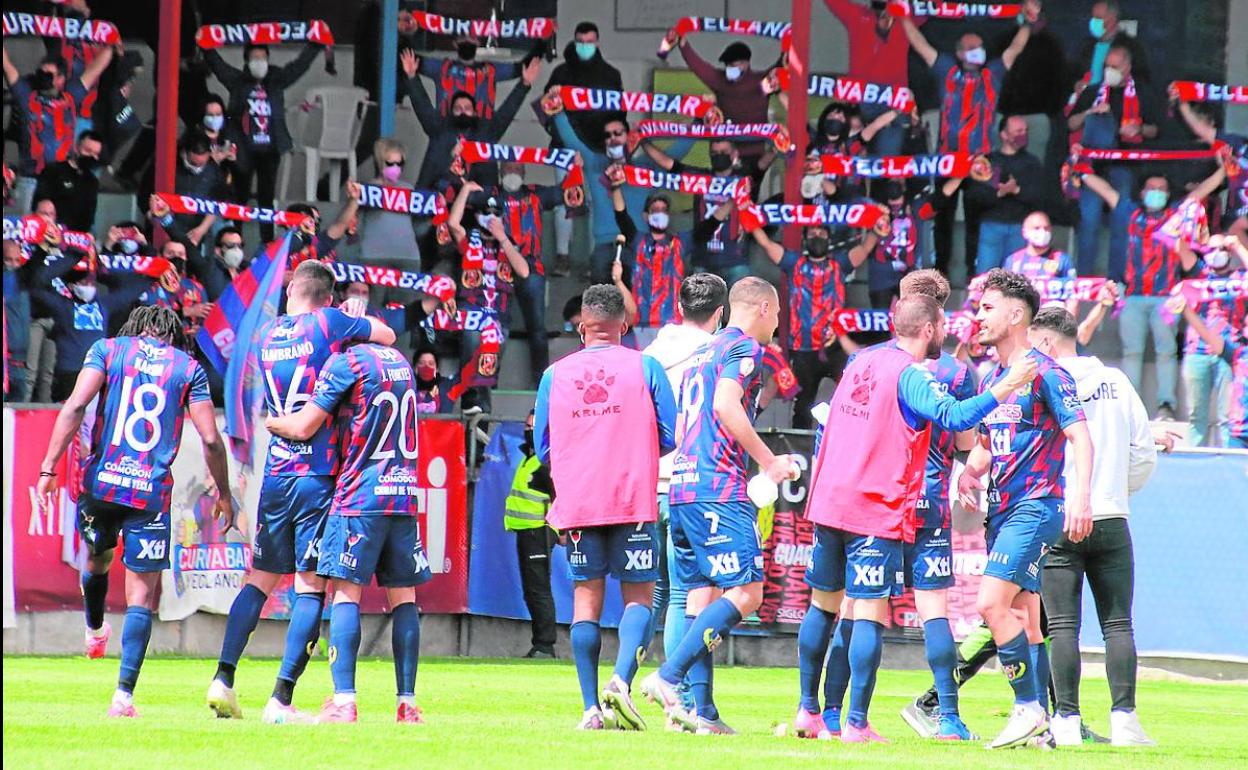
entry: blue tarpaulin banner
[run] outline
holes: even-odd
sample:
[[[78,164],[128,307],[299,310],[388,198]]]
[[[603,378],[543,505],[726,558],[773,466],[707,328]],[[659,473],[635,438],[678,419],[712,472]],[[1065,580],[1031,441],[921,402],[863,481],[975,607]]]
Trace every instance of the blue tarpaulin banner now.
[[[494,432],[486,449],[480,475],[475,488],[472,522],[469,586],[469,613],[525,620],[531,619],[524,603],[514,534],[503,529],[504,504],[516,469],[520,462],[524,427],[522,423],[502,423]],[[552,585],[558,623],[570,623],[572,619],[572,587],[564,547],[556,545],[551,560]],[[623,609],[618,584],[613,578],[608,578],[601,625],[616,627]]]

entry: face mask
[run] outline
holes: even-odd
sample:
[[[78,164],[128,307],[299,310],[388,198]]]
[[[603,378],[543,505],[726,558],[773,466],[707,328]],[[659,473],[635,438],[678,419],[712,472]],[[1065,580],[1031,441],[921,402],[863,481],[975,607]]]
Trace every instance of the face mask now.
[[[478,123],[476,115],[459,114],[452,117],[451,121],[452,125],[456,130],[463,131],[472,130],[476,128]]]
[[[461,60],[468,61],[472,60],[474,58],[477,51],[477,43],[461,42],[457,44],[457,52]]]
[[[96,298],[97,287],[93,284],[72,284],[70,288],[72,292],[78,299],[84,303],[90,303]]]
[[[1088,28],[1091,37],[1099,40],[1105,36],[1105,22],[1103,18],[1094,18],[1089,19]]]
[[[482,214],[478,216],[478,225],[482,230],[489,231],[493,224],[498,218],[497,216],[490,214]]]
[[[1220,249],[1207,253],[1204,257],[1204,261],[1207,267],[1216,271],[1221,271],[1228,267],[1230,260],[1229,254],[1226,250]]]
[[[221,257],[226,266],[232,269],[237,269],[243,260],[244,253],[242,247],[231,247],[222,250]]]
[[[717,172],[723,172],[732,168],[734,164],[732,156],[727,153],[710,153],[710,163],[712,171]]]
[[[597,49],[596,43],[588,42],[575,42],[575,51],[578,57],[582,61],[588,61],[593,58],[596,53]]]
[[[248,62],[248,69],[251,75],[257,80],[263,80],[267,74],[269,65],[266,59],[250,59]]]
[[[725,77],[730,81],[735,81],[739,80],[743,73],[742,67],[730,66],[725,69]]]
[[[1118,69],[1111,67],[1106,67],[1104,71],[1103,80],[1108,87],[1113,88],[1120,86],[1125,79],[1123,73]]]
[[[426,381],[430,381],[435,379],[437,375],[437,370],[436,365],[422,365],[416,367],[418,379]]]
[[[93,172],[99,165],[99,159],[92,156],[78,156],[76,160],[77,164],[82,171],[89,172]]]
[[[827,255],[829,248],[829,242],[828,238],[820,237],[807,238],[806,244],[808,254],[813,257],[823,257]]]
[[[224,115],[205,115],[203,119],[203,123],[206,128],[211,131],[218,131],[223,127],[224,121]]]
[[[818,196],[822,191],[823,176],[819,174],[803,176],[800,185],[800,193],[801,197],[809,199]]]
[[[619,160],[623,160],[625,156],[625,147],[622,145],[606,145],[606,154],[609,159],[617,161]]]
[[[33,89],[39,91],[48,91],[52,89],[55,77],[54,75],[45,71],[39,71],[32,76],[31,83]]]
[[[1021,152],[1027,149],[1029,142],[1029,138],[1026,134],[1022,136],[1011,138],[1010,143],[1015,149],[1016,151]]]
[[[986,64],[986,51],[981,46],[965,51],[965,61],[969,64],[980,66]]]
[[[403,170],[401,166],[386,165],[382,171],[382,175],[387,181],[394,182],[400,178]]]
[[[137,240],[130,238],[123,238],[118,242],[123,253],[129,255],[135,254],[139,249],[139,244]]]
[[[502,175],[501,182],[501,186],[508,192],[517,192],[523,185],[523,179],[520,174],[512,173]]]
[[[1168,200],[1168,192],[1157,189],[1145,190],[1143,197],[1144,207],[1150,211],[1159,211],[1165,208]]]
[[[524,434],[525,443],[530,446],[533,446],[534,440],[534,429],[526,427]]]
[[[843,135],[847,124],[844,120],[838,119],[827,119],[824,124],[824,133],[829,137],[839,137]]]
[[[670,218],[668,212],[654,212],[648,215],[647,220],[650,227],[657,231],[665,231],[670,224]]]
[[[1052,231],[1039,228],[1027,229],[1024,234],[1025,240],[1033,246],[1039,249],[1047,248],[1051,241],[1052,237]]]

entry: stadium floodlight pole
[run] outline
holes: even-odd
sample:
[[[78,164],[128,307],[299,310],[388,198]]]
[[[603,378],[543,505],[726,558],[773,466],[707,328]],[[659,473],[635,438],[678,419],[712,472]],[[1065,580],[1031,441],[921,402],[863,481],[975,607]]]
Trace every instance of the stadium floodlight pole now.
[[[383,0],[379,31],[380,54],[378,61],[380,67],[378,104],[379,116],[379,135],[384,138],[393,137],[395,129],[395,101],[398,53],[397,48],[398,0]]]
[[[159,0],[159,38],[156,69],[158,73],[155,128],[156,134],[155,189],[159,191],[173,191],[177,161],[177,145],[180,42],[182,0]],[[157,228],[158,240],[163,236],[163,229]]]

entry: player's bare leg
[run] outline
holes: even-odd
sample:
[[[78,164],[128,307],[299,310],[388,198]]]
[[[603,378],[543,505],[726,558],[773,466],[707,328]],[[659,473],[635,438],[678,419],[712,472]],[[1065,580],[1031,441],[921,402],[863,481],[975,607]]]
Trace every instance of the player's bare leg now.
[[[609,728],[612,720],[619,729],[633,730],[645,730],[646,726],[631,697],[632,681],[647,651],[653,632],[651,621],[654,582],[620,584],[625,609],[619,625],[619,650],[613,675],[602,693],[601,700],[604,718]]]
[[[266,704],[262,716],[262,721],[268,724],[314,723],[315,717],[295,709],[292,704],[295,685],[305,668],[316,647],[320,632],[327,580],[309,571],[297,573],[294,580],[296,596],[290,615],[290,621],[287,629],[285,650],[272,695]]]
[[[574,586],[573,607],[573,622],[570,628],[570,640],[582,696],[584,712],[577,728],[585,730],[604,729],[607,721],[599,705],[598,696],[598,667],[601,650],[601,633],[599,623],[602,611],[605,589],[605,577],[591,580],[577,581]],[[613,714],[611,729],[615,727]]]
[[[152,615],[156,608],[159,595],[160,571],[137,573],[127,569],[125,573],[125,590],[127,605],[126,618],[122,634],[122,652],[118,684],[108,712],[109,717],[138,717],[133,703],[133,693],[145,656],[151,633]]]
[[[263,605],[280,580],[282,575],[253,568],[248,575],[244,586],[231,605],[217,669],[207,694],[207,705],[220,718],[242,718],[242,713],[233,687],[235,672],[243,651],[256,627]]]

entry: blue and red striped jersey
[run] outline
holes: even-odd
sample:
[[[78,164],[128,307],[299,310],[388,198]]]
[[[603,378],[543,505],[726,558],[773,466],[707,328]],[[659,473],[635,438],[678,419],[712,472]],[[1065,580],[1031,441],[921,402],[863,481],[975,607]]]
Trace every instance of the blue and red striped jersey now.
[[[786,250],[779,266],[788,277],[790,350],[820,350],[832,325],[833,311],[845,304],[845,289],[840,259],[829,255],[826,259],[815,260],[804,254]]]
[[[12,103],[21,121],[18,135],[19,159],[18,171],[20,175],[33,177],[41,172],[45,166],[68,159],[74,143],[76,122],[87,93],[79,78],[68,78],[63,94],[51,100],[33,90],[28,78],[22,76],[11,86]]]
[[[988,154],[992,148],[991,144],[995,129],[993,118],[1007,71],[1005,64],[1001,58],[989,60],[978,73],[968,74],[963,71],[961,64],[951,53],[940,53],[930,68],[942,86],[941,117],[939,137],[940,153],[963,152],[974,154]]]
[[[744,390],[743,405],[751,422],[755,417],[762,383],[760,374],[764,351],[759,343],[739,328],[728,327],[721,330],[695,354],[686,373],[677,398],[683,430],[677,430],[681,438],[675,456],[669,493],[671,503],[745,501],[749,459],[746,450],[730,435],[714,413],[714,392],[720,380],[732,380]]]
[[[658,328],[674,320],[679,320],[679,295],[680,285],[685,273],[685,258],[689,253],[688,243],[683,235],[670,234],[662,241],[658,241],[648,232],[636,238],[635,264],[632,276],[632,290],[638,309],[638,317],[635,325],[641,327]]]
[[[342,463],[331,511],[333,515],[353,516],[368,515],[415,516],[417,512],[418,398],[415,375],[410,364],[401,353],[390,347],[370,343],[355,345],[330,357],[318,376],[311,403],[337,416],[337,428],[343,432]]]
[[[372,326],[367,318],[353,318],[334,308],[327,307],[298,315],[286,315],[276,318],[262,336],[259,357],[264,386],[266,414],[277,416],[296,411],[311,398],[320,370],[328,358],[349,343],[369,340]],[[274,435],[270,438],[265,474],[277,476],[333,475],[338,472],[340,456],[338,431],[327,425],[321,427],[309,442],[291,441]]]
[[[1063,431],[1073,423],[1086,420],[1073,377],[1052,359],[1033,349],[1026,354],[1037,360],[1038,368],[1036,378],[1031,385],[1009,397],[982,421],[979,431],[987,436],[992,458],[988,494],[990,516],[1022,500],[1064,497],[1063,473],[1066,438]],[[1007,368],[997,363],[980,384],[981,393],[1005,377]]]
[[[463,258],[459,279],[458,300],[463,307],[492,311],[503,316],[508,309],[509,297],[514,291],[514,277],[511,264],[501,250],[498,241],[487,237],[475,228],[457,245]]]
[[[946,430],[933,423],[925,469],[923,498],[929,507],[919,511],[917,526],[921,528],[947,528],[951,526],[951,510],[949,502],[949,488],[956,446],[956,432]],[[945,393],[959,400],[965,400],[976,395],[974,378],[967,364],[946,352],[942,352],[939,358],[925,361],[925,365],[932,374],[935,386]]]
[[[1157,231],[1176,211],[1172,206],[1157,212],[1150,212],[1142,206],[1138,206],[1124,197],[1117,203],[1120,209],[1125,208],[1129,211],[1127,256],[1125,271],[1125,296],[1165,296],[1180,278],[1181,265],[1177,250],[1171,248],[1154,237]]]
[[[84,490],[95,499],[142,510],[168,512],[173,481],[170,468],[179,448],[185,410],[191,404],[210,400],[207,377],[197,362],[181,350],[156,339],[145,337],[119,337],[97,340],[89,349],[82,367],[102,372],[107,378],[98,397],[91,449],[85,465]]]
[[[1040,255],[1030,254],[1025,247],[1008,256],[1002,267],[1008,271],[1018,273],[1030,279],[1049,278],[1077,278],[1077,271],[1070,255],[1060,250],[1052,250]]]

